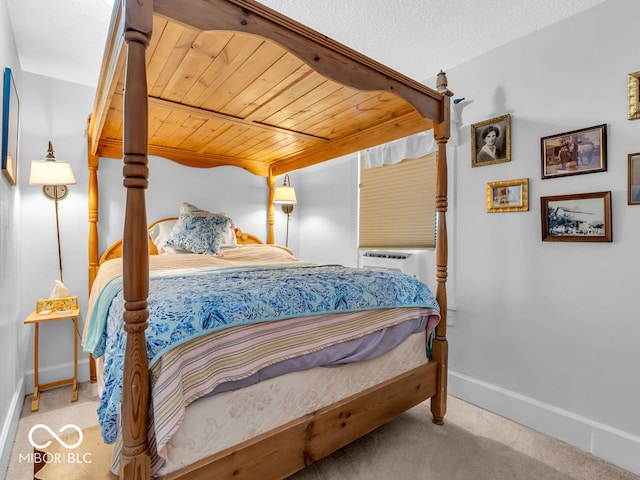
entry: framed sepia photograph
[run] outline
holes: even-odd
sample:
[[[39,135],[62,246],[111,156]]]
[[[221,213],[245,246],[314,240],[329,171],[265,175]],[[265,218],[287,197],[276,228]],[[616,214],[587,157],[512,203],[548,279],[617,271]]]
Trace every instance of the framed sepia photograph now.
[[[606,124],[557,134],[541,138],[541,157],[542,179],[606,171],[607,167]]]
[[[631,120],[640,119],[640,71],[628,75],[628,119]]]
[[[628,155],[628,205],[640,205],[640,152],[638,153],[632,153]]]
[[[529,183],[528,178],[493,182],[487,183],[486,199],[487,203],[487,212],[491,213],[498,212],[517,212],[528,211],[529,206],[528,197],[528,187]]]
[[[612,242],[611,213],[611,191],[541,197],[541,207],[542,241],[568,242]]]
[[[13,77],[10,68],[4,68],[3,91],[2,132],[1,163],[1,168],[3,173],[7,178],[11,185],[16,185],[17,175],[18,127],[19,119],[19,104],[17,92]]]
[[[483,166],[511,161],[511,146],[510,115],[505,115],[471,125],[471,155],[472,167]]]

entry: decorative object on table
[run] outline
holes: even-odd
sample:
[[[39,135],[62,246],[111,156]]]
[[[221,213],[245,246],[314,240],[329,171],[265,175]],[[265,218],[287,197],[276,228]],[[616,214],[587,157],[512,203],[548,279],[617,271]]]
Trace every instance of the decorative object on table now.
[[[276,187],[274,191],[273,203],[277,204],[281,204],[282,211],[287,215],[286,237],[285,246],[288,247],[288,242],[289,224],[290,216],[297,201],[295,190],[290,184],[290,180],[288,174],[284,178],[283,185]]]
[[[42,185],[44,194],[49,198],[53,199],[55,203],[55,212],[58,252],[60,281],[63,282],[63,273],[61,256],[60,235],[58,212],[58,201],[65,198],[68,193],[67,185],[75,184],[76,181],[69,163],[65,162],[56,161],[51,141],[49,141],[48,152],[44,161],[40,160],[32,160],[31,167],[29,185]]]
[[[511,140],[510,115],[505,115],[471,125],[471,151],[472,167],[483,166],[511,161]]]
[[[2,132],[1,166],[2,171],[9,181],[11,185],[16,185],[17,175],[18,142],[19,122],[19,101],[15,84],[10,68],[5,68],[4,72],[3,91]]]
[[[64,312],[70,311],[78,308],[77,296],[66,296],[68,297],[50,298],[46,298],[38,299],[36,305],[36,313],[41,314]]]
[[[529,185],[528,177],[519,179],[493,182],[487,183],[486,199],[487,203],[487,212],[491,213],[498,212],[517,212],[528,211],[529,207],[529,203],[528,199],[529,195],[528,189]]]
[[[628,74],[628,119],[631,120],[640,119],[640,71]]]
[[[606,124],[581,129],[570,131],[541,138],[541,159],[542,179],[581,174],[607,171]]]
[[[560,242],[612,242],[611,209],[611,191],[599,192],[541,197],[541,208],[542,240]]]
[[[628,205],[640,205],[640,152],[638,153],[634,153],[628,154]]]

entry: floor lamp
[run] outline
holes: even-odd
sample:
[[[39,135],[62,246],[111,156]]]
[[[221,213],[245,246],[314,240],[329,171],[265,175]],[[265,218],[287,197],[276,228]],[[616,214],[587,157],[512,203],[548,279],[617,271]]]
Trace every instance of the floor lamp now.
[[[295,190],[290,184],[290,180],[288,174],[285,175],[283,185],[276,187],[274,192],[273,203],[280,204],[283,211],[287,216],[286,239],[285,246],[288,247],[289,220],[294,207],[297,202]]]
[[[60,233],[58,215],[58,201],[63,199],[67,196],[68,192],[66,185],[77,184],[69,163],[56,161],[51,141],[49,141],[48,148],[48,152],[44,160],[32,160],[31,165],[29,185],[42,185],[44,194],[55,202],[55,212],[58,252],[60,279],[63,283],[63,273],[61,256]]]

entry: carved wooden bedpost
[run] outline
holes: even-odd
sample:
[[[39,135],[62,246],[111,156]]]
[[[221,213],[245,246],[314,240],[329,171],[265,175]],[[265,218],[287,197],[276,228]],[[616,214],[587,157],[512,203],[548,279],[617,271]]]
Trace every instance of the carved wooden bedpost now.
[[[148,108],[145,53],[152,31],[153,0],[125,0],[125,40],[127,47],[127,60],[124,99],[124,119],[123,142],[124,165],[123,169],[124,185],[127,189],[125,223],[123,237],[123,290],[125,302],[124,320],[127,337],[124,364],[122,402],[122,430],[123,446],[120,458],[120,478],[128,480],[145,480],[150,478],[150,460],[147,435],[148,430],[147,419],[149,404],[149,388],[148,365],[145,336],[149,314],[148,308],[149,270],[145,190],[148,185]]]
[[[275,210],[273,201],[274,193],[274,187],[276,182],[276,178],[270,170],[267,180],[267,184],[269,189],[268,204],[268,229],[267,244],[274,244],[275,242],[274,228],[275,218]]]
[[[446,145],[450,135],[450,99],[451,93],[447,89],[447,81],[445,73],[441,71],[437,78],[437,90],[444,95],[440,123],[436,124],[434,130],[434,136],[438,145],[436,197],[437,225],[436,256],[436,274],[437,284],[436,299],[440,306],[441,320],[436,328],[436,334],[432,348],[432,359],[440,363],[438,383],[438,392],[431,400],[431,409],[434,424],[442,424],[446,412],[448,357],[448,343],[446,338],[447,316],[447,300],[446,289],[448,254],[448,243],[446,219],[448,188],[448,175],[446,149]]]
[[[89,293],[97,274],[99,266],[99,249],[98,230],[99,210],[98,199],[99,197],[97,172],[99,167],[99,156],[91,153],[90,145],[92,141],[88,141],[88,167],[89,171],[88,190],[88,215],[89,225],[88,248],[88,257],[89,269],[88,273],[89,281]],[[94,384],[97,380],[95,361],[91,355],[89,356],[90,374],[90,382]]]

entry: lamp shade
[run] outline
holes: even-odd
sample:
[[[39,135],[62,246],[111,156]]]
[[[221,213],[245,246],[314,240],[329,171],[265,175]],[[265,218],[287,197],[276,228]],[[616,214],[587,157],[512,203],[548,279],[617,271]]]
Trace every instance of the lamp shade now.
[[[32,185],[64,185],[77,184],[70,166],[69,162],[60,162],[52,160],[32,160],[31,165],[29,184]]]
[[[275,188],[273,200],[273,203],[282,204],[293,204],[297,203],[296,195],[293,187],[287,185],[283,185]]]

